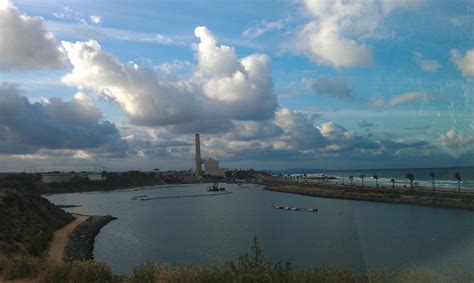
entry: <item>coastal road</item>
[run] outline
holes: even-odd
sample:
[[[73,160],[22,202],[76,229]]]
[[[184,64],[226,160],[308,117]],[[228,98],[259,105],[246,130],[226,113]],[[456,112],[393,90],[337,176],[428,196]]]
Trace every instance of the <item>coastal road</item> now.
[[[89,218],[89,216],[73,214],[75,220],[70,223],[62,228],[54,232],[53,240],[51,241],[48,254],[48,259],[52,262],[58,264],[63,262],[64,250],[66,246],[69,236],[78,226]]]

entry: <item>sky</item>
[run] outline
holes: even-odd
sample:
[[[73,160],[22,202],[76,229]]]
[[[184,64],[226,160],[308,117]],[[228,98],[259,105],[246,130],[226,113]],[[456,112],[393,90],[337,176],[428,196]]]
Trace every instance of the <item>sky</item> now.
[[[469,0],[372,0],[350,1],[335,0],[223,1],[105,1],[0,0],[0,171],[92,170],[99,166],[111,170],[190,169],[193,165],[195,132],[201,133],[203,157],[218,159],[223,167],[267,169],[302,168],[345,169],[474,166],[474,3]]]

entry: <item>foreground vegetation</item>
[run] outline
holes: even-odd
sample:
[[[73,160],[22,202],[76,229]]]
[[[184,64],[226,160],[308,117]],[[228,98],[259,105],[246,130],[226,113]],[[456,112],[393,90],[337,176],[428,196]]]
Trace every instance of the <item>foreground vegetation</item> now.
[[[441,276],[416,267],[407,268],[396,272],[372,272],[368,274],[359,274],[347,269],[331,268],[313,268],[305,270],[294,270],[289,263],[272,262],[265,257],[255,239],[251,254],[245,254],[235,261],[216,267],[174,267],[158,265],[154,265],[148,262],[135,268],[130,276],[124,276],[114,275],[109,267],[104,263],[92,261],[79,261],[57,265],[52,264],[40,258],[21,255],[8,257],[0,255],[0,278],[8,280],[27,278],[42,282],[128,282],[132,283],[153,282],[473,282],[474,278],[472,274],[458,272]]]

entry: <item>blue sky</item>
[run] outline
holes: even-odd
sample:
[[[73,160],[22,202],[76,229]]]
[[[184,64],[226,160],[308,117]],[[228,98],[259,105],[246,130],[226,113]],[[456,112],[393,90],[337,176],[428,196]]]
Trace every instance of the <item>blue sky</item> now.
[[[24,1],[18,0],[8,4],[29,17],[40,16],[44,29],[54,35],[54,41],[67,57],[60,67],[30,66],[9,61],[5,50],[6,65],[0,71],[0,83],[17,83],[17,92],[33,105],[44,107],[46,115],[52,111],[44,100],[56,97],[69,102],[80,92],[90,99],[87,105],[102,113],[95,123],[111,122],[118,132],[95,145],[67,145],[27,144],[28,151],[0,150],[0,156],[11,163],[2,170],[35,167],[57,168],[59,161],[72,167],[88,167],[92,162],[113,163],[120,158],[124,167],[146,169],[151,167],[190,168],[192,132],[213,128],[204,139],[204,150],[230,167],[329,167],[333,168],[473,165],[474,124],[473,120],[474,58],[473,18],[474,6],[471,1],[400,0],[334,1]],[[74,63],[71,54],[87,45],[71,46],[64,52],[61,42],[83,42],[97,40],[96,53],[107,54],[124,70],[131,61],[159,78],[144,89],[136,90],[122,82],[108,81],[114,69],[105,70],[101,81],[78,71],[89,73],[95,68],[113,67],[101,61]],[[266,81],[255,90],[255,97],[245,101],[247,85],[238,85],[236,90],[225,85],[243,65],[223,75],[227,54],[239,62],[256,54],[265,55],[272,70],[259,69]],[[183,85],[196,87],[208,103],[222,102],[202,111],[186,116],[168,102],[179,96],[185,104],[193,94],[181,93]],[[106,149],[110,139],[118,139],[127,144],[126,152],[110,154]],[[27,140],[13,122],[4,123],[1,127],[23,142]],[[151,100],[158,111],[167,102],[170,115],[149,113],[143,110]],[[228,107],[229,100],[238,106],[254,104],[247,112]],[[136,78],[132,71],[124,71],[129,81],[145,82],[145,77]],[[197,39],[194,29],[203,25],[208,32]],[[183,122],[184,117],[204,120],[202,124]],[[12,149],[13,139],[4,138],[0,144]],[[206,62],[205,56],[216,56],[223,62]],[[250,85],[261,81],[244,72]],[[206,37],[216,41],[215,46],[203,46]],[[220,44],[232,47],[234,55],[225,53]],[[268,62],[254,61],[255,68],[264,68]],[[260,134],[274,128],[279,128],[267,136]],[[56,117],[55,127],[65,121]],[[160,87],[171,82],[172,90]],[[150,100],[143,105],[139,101],[145,97]],[[250,128],[259,130],[250,137]],[[67,83],[63,78],[69,74],[71,79]],[[11,24],[11,29],[22,28]],[[220,114],[209,115],[209,110]]]

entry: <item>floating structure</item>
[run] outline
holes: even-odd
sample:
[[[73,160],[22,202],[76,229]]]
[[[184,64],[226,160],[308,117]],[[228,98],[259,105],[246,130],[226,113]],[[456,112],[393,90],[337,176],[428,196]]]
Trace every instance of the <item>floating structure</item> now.
[[[130,198],[131,200],[146,201],[151,200],[170,199],[184,198],[201,197],[215,196],[222,195],[230,194],[233,192],[227,191],[224,192],[216,193],[203,194],[185,195],[170,196],[152,197],[149,198],[147,195],[139,196],[135,196]]]
[[[272,207],[275,209],[287,210],[292,211],[299,211],[312,212],[316,212],[319,210],[316,208],[300,208],[296,207],[288,206],[277,204],[272,204]]]
[[[224,187],[219,187],[219,183],[217,182],[216,181],[213,185],[208,187],[208,191],[213,192],[226,191]]]

